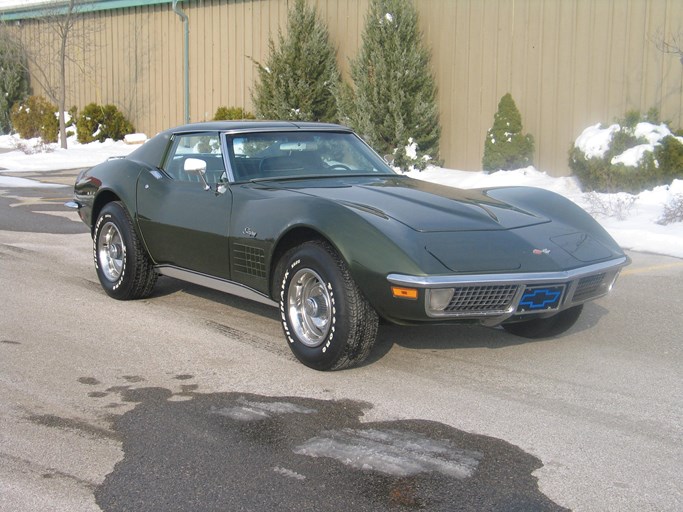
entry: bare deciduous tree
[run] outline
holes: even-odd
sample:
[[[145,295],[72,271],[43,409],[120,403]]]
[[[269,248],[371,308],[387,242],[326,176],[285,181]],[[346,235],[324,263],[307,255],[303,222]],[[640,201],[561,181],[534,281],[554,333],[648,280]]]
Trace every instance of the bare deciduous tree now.
[[[659,51],[666,54],[673,54],[678,56],[681,63],[683,66],[683,31],[680,31],[676,34],[671,34],[666,38],[663,34],[658,34],[653,40],[653,42]]]
[[[26,30],[23,24],[15,27],[13,31],[26,56],[27,64],[33,81],[37,82],[44,93],[58,108],[60,141],[62,149],[67,147],[65,113],[67,109],[66,103],[67,93],[67,64],[72,63],[82,70],[82,62],[77,59],[87,50],[88,42],[95,28],[86,29],[84,24],[78,22],[83,16],[83,6],[89,2],[77,0],[61,1],[55,0],[44,6],[38,17],[31,21],[31,30]]]

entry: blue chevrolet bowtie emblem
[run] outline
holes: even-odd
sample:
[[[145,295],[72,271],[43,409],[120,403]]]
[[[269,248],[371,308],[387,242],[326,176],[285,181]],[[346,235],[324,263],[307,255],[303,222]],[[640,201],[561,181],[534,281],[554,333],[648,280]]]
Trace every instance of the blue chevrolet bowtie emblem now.
[[[551,309],[557,307],[559,303],[563,288],[558,286],[553,287],[547,287],[528,289],[523,295],[518,308],[525,311]]]

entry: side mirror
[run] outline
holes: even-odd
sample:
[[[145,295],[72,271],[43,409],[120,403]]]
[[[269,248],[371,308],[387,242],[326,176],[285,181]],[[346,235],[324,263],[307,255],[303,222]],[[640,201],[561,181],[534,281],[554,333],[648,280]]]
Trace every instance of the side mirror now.
[[[187,158],[184,162],[184,171],[190,174],[201,175],[205,174],[207,165],[205,161],[200,159],[194,158]]]
[[[200,159],[194,158],[187,158],[184,162],[183,168],[185,172],[189,174],[198,176],[204,186],[205,190],[209,190],[211,188],[207,182],[205,177],[207,165],[205,161]]]

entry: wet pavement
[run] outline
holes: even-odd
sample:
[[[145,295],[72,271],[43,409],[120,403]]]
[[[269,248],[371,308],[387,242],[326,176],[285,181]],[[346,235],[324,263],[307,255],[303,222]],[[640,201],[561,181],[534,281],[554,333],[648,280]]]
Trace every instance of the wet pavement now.
[[[239,393],[198,394],[192,384],[186,384],[180,394],[161,388],[115,388],[104,391],[108,398],[137,403],[134,409],[113,421],[113,429],[122,442],[124,457],[95,491],[96,502],[105,512],[139,510],[151,511],[224,510],[378,511],[415,510],[446,511],[565,511],[541,493],[532,472],[542,466],[540,460],[505,442],[489,437],[469,434],[436,422],[413,420],[362,423],[363,414],[371,405],[350,401],[328,401],[290,397],[271,397]]]
[[[72,198],[73,185],[79,169],[71,170],[45,172],[29,172],[13,173],[0,170],[0,175],[28,179],[38,182],[34,187],[0,187],[0,230],[40,233],[48,233],[71,234],[87,232],[87,227],[81,222],[76,220],[63,205]],[[39,183],[62,186],[47,188]]]

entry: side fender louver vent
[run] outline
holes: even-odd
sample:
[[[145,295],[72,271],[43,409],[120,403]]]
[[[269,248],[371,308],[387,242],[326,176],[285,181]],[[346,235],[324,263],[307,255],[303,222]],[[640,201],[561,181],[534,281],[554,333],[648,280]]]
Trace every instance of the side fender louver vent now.
[[[259,248],[236,243],[233,250],[234,262],[234,267],[235,271],[261,278],[266,278],[265,255],[264,250]]]

